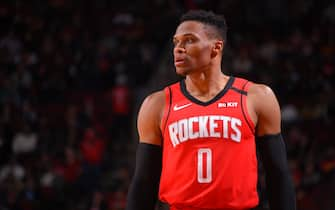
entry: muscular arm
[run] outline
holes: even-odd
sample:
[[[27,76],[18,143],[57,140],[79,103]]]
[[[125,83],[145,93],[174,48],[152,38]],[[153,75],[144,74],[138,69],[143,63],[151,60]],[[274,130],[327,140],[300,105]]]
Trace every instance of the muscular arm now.
[[[295,193],[287,162],[285,144],[280,133],[281,131],[281,123],[280,108],[277,100],[272,90],[268,87],[264,85],[253,85],[250,89],[250,93],[249,106],[252,106],[254,112],[252,116],[254,116],[257,122],[256,126],[257,144],[265,172],[266,178],[266,185],[267,193],[271,210],[295,210]]]
[[[160,91],[149,96],[145,99],[140,109],[138,116],[138,131],[140,142],[137,149],[135,173],[128,191],[126,210],[153,210],[157,201],[160,176],[161,172],[161,168],[162,150],[161,145],[162,139],[160,129],[160,123],[165,101],[164,92]]]
[[[162,136],[160,128],[160,124],[165,104],[165,95],[163,91],[160,91],[148,96],[144,101],[141,107],[138,115],[137,124],[138,131],[139,137],[141,143],[145,143],[157,145],[161,145],[162,141]]]

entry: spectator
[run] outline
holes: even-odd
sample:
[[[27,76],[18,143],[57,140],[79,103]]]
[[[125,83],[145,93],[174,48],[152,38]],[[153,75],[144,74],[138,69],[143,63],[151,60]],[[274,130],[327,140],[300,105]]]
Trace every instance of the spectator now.
[[[130,88],[128,84],[128,80],[127,76],[123,73],[118,73],[115,80],[116,80],[115,84],[110,91],[108,95],[109,100],[111,108],[112,116],[112,129],[111,134],[113,137],[114,141],[120,142],[124,141],[128,141],[130,134],[129,136],[131,126],[130,126],[131,102],[131,97]]]
[[[24,123],[22,129],[22,130],[15,134],[12,145],[13,153],[18,156],[21,157],[20,159],[24,160],[25,157],[30,158],[36,152],[38,141],[37,135],[32,129],[30,124],[26,123]]]
[[[3,166],[0,171],[0,182],[1,182],[5,181],[8,177],[12,177],[16,180],[19,181],[23,181],[23,180],[25,176],[25,170],[22,165],[19,164],[15,158],[12,158],[9,163]]]
[[[104,157],[105,147],[105,140],[100,137],[93,128],[87,128],[84,134],[84,136],[80,144],[80,150],[83,161],[82,171],[81,178],[81,185],[83,186],[84,190],[88,192],[92,192],[93,190],[97,189],[102,170],[102,162]]]

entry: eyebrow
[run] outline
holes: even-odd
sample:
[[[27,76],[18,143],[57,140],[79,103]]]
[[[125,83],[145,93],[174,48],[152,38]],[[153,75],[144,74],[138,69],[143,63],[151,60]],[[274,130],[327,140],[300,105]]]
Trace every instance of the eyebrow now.
[[[184,33],[186,34],[177,35],[180,36],[184,36],[182,37],[187,36],[196,36],[192,33]],[[174,40],[176,37],[176,35],[174,35],[173,38]]]

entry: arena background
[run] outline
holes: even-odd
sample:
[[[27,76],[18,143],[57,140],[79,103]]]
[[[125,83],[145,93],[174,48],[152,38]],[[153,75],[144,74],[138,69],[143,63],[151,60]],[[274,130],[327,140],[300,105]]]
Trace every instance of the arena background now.
[[[277,95],[282,109],[283,133],[287,145],[289,164],[296,189],[298,210],[335,210],[335,143],[334,121],[335,105],[334,101],[335,67],[335,2],[328,0],[260,0],[256,1],[238,0],[145,0],[141,1],[75,0],[12,0],[0,2],[0,210],[123,210],[129,182],[133,172],[137,139],[135,118],[140,104],[146,95],[177,80],[173,67],[171,48],[171,39],[180,15],[187,10],[199,8],[212,10],[225,15],[229,29],[224,55],[224,72],[270,85]],[[262,199],[266,208],[266,197],[262,194]]]

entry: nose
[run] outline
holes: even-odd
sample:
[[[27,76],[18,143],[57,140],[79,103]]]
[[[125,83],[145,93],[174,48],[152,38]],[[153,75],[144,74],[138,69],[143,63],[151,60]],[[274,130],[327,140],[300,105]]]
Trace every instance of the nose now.
[[[187,50],[183,47],[185,46],[180,45],[176,45],[174,48],[174,53],[176,54],[185,53],[186,51]]]

